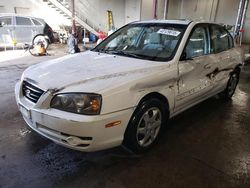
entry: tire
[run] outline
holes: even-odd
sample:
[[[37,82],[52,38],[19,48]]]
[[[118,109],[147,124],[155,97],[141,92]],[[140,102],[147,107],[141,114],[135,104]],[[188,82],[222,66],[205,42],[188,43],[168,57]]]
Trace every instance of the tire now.
[[[46,37],[45,35],[40,34],[38,35],[37,35],[33,38],[32,43],[32,45],[36,45],[40,42],[42,42],[45,48],[46,49],[47,49],[49,45],[49,41]]]
[[[167,110],[166,108],[161,101],[155,98],[152,98],[148,100],[141,103],[137,108],[132,116],[127,128],[124,138],[123,145],[131,150],[136,153],[142,153],[146,151],[152,147],[157,141],[158,140],[163,128],[165,125],[167,121]]]
[[[35,57],[39,56],[39,55],[34,48],[34,46],[29,46],[28,50],[29,52],[32,56],[37,56]]]
[[[235,72],[232,73],[228,81],[226,89],[222,92],[222,95],[224,99],[229,100],[231,99],[235,92],[237,85],[239,81],[239,73],[235,71]]]

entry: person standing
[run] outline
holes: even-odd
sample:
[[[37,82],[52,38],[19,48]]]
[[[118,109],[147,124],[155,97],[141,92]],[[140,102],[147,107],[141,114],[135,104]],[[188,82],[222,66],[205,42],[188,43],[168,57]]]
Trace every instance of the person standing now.
[[[68,47],[68,53],[72,54],[80,52],[80,48],[79,50],[78,45],[77,39],[74,34],[73,34],[71,30],[70,29],[67,43]]]

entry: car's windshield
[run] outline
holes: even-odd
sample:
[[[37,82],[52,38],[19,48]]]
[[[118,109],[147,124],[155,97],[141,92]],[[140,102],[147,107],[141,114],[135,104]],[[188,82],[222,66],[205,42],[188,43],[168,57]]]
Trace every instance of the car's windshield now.
[[[119,55],[143,59],[147,59],[157,61],[164,61],[171,60],[175,53],[180,41],[187,26],[185,25],[176,24],[148,23],[136,23],[134,24],[130,24],[124,27],[116,32],[105,40],[94,49],[92,51]]]

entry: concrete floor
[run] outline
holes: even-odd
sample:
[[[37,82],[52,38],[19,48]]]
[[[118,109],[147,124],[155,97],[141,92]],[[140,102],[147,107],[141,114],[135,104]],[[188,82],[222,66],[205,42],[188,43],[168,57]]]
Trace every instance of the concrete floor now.
[[[229,102],[224,102],[220,99],[212,98],[179,115],[170,121],[170,125],[158,144],[149,152],[140,156],[131,154],[119,147],[109,150],[93,153],[82,153],[59,146],[28,129],[17,108],[14,97],[14,84],[20,77],[23,70],[31,64],[61,56],[65,53],[56,53],[51,56],[37,58],[29,56],[18,59],[0,63],[0,164],[0,187],[107,187],[168,187],[175,188],[183,187],[187,188],[216,187],[224,188],[237,187],[250,187],[250,69],[247,65],[242,75],[239,86],[233,100]]]

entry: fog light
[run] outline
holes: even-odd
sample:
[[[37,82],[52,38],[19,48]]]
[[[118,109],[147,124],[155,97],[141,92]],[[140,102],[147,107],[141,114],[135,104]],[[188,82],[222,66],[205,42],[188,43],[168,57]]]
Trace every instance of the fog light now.
[[[66,140],[68,143],[69,144],[73,146],[77,146],[77,145],[81,144],[81,139],[80,139],[76,137],[70,136],[71,137],[67,137]]]

